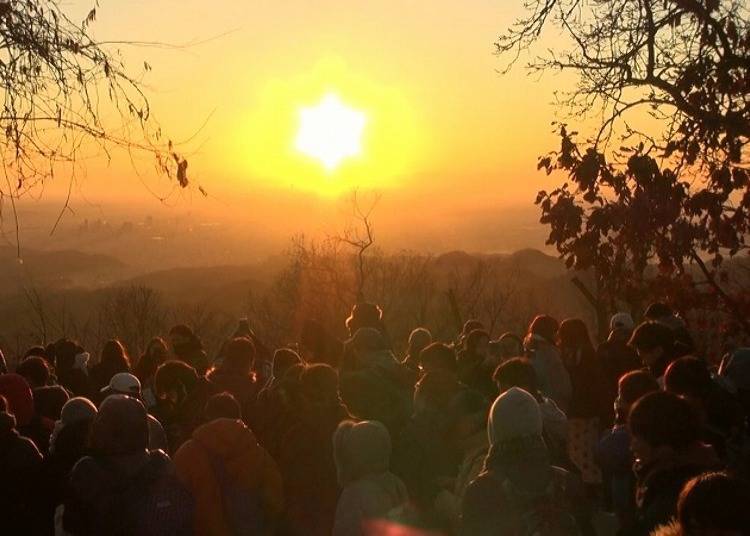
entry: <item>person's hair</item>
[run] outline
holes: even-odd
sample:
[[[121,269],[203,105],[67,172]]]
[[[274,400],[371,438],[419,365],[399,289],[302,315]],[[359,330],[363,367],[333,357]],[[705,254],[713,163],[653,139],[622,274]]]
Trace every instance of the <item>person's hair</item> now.
[[[462,335],[466,336],[475,330],[481,330],[485,328],[482,322],[476,319],[468,319],[464,324],[462,330]]]
[[[351,312],[345,323],[347,328],[352,336],[361,328],[373,328],[378,330],[382,330],[382,311],[380,307],[374,304],[363,302],[354,305]]]
[[[635,370],[627,373],[621,376],[618,382],[618,392],[624,405],[631,406],[642,397],[649,393],[659,391],[659,385],[656,379],[648,372],[641,370]]]
[[[725,533],[735,531],[742,534],[750,528],[750,487],[747,482],[723,472],[709,472],[698,476],[687,482],[680,495],[677,507],[677,517],[684,535],[701,534],[719,530]]]
[[[565,319],[560,325],[558,329],[557,335],[561,348],[573,350],[587,350],[593,348],[588,330],[585,324],[580,318]]]
[[[223,356],[223,360],[219,368],[223,372],[240,375],[249,375],[256,355],[256,351],[255,346],[249,338],[243,337],[238,337],[229,341],[224,348]]]
[[[523,341],[519,336],[511,332],[505,332],[496,341],[501,351],[503,357],[516,357],[520,355],[523,350]],[[513,345],[513,350],[506,354],[504,351],[506,347]]]
[[[665,389],[676,394],[701,399],[708,395],[712,385],[712,381],[710,372],[705,362],[695,357],[687,356],[678,359],[671,363],[664,374]]]
[[[130,371],[130,361],[125,349],[121,342],[116,339],[111,339],[106,341],[103,347],[100,360],[101,364],[113,370],[122,371]]]
[[[534,395],[538,392],[538,382],[535,370],[529,358],[517,357],[508,360],[497,367],[493,375],[493,379],[498,386],[518,387]]]
[[[644,314],[644,318],[651,320],[656,320],[667,317],[673,315],[673,311],[671,307],[664,303],[660,302],[656,302],[649,305],[646,310]]]
[[[289,348],[279,348],[274,353],[272,365],[273,375],[277,380],[281,378],[288,369],[294,365],[303,362],[297,352]]]
[[[185,324],[178,324],[174,326],[169,330],[169,335],[177,335],[181,337],[192,339],[196,337],[191,327]]]
[[[165,341],[160,337],[154,337],[148,343],[144,352],[138,362],[135,368],[136,374],[142,382],[152,377],[155,373],[157,368],[168,356],[168,347]],[[157,347],[161,348],[163,353],[160,356],[154,355],[155,350]]]
[[[435,370],[445,370],[451,372],[455,372],[457,368],[456,356],[455,351],[444,343],[436,342],[427,346],[420,354],[420,363],[424,369]]]
[[[489,333],[482,329],[474,329],[466,336],[465,343],[466,350],[472,353],[475,352],[481,340],[485,339],[489,342],[490,338]]]
[[[28,348],[24,354],[23,358],[25,359],[31,357],[40,357],[46,360],[44,361],[49,361],[49,358],[47,348],[40,346],[33,346]]]
[[[686,400],[672,393],[664,392],[652,392],[639,399],[631,408],[628,420],[628,428],[633,436],[641,438],[652,447],[668,446],[677,451],[683,451],[699,440],[699,418],[693,406]]]
[[[418,382],[415,387],[414,395],[415,405],[418,401],[422,407],[431,409],[442,413],[446,410],[454,398],[460,391],[460,385],[456,380],[455,376],[443,370],[437,370],[426,373]]]
[[[302,394],[310,401],[318,401],[327,402],[337,399],[338,395],[339,384],[338,373],[330,366],[326,364],[314,364],[304,368],[300,375],[300,389]]]
[[[432,336],[429,330],[422,327],[418,327],[411,331],[408,341],[410,352],[414,351],[419,352],[432,342]]]
[[[75,356],[83,351],[82,347],[76,342],[66,338],[62,338],[54,343],[54,348],[56,371],[64,374],[74,367],[75,360]]]
[[[173,390],[178,389],[181,385],[189,393],[198,381],[198,375],[196,371],[193,367],[182,361],[176,360],[170,360],[159,366],[156,372],[155,379],[155,387],[156,391],[160,396]]]
[[[207,401],[204,408],[204,417],[206,421],[212,421],[219,418],[242,419],[242,412],[239,404],[233,395],[228,392],[223,392],[212,396]]]
[[[640,324],[634,331],[628,344],[632,347],[640,350],[651,351],[661,347],[666,355],[670,354],[673,350],[674,344],[674,333],[670,328],[658,322],[649,321]]]
[[[0,413],[5,413],[9,412],[9,405],[4,395],[0,395]]]
[[[38,356],[26,357],[16,368],[16,372],[25,378],[32,388],[40,387],[44,386],[48,383],[50,375],[50,369],[45,359]]]
[[[551,343],[555,343],[555,338],[558,328],[558,321],[547,315],[539,315],[534,318],[529,326],[528,331],[529,334],[538,335]]]

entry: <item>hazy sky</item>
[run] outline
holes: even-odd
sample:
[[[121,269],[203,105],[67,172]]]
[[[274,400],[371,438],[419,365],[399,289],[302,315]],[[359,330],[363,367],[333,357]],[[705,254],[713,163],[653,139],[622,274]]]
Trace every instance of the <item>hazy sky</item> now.
[[[154,109],[164,130],[176,140],[192,139],[182,147],[190,153],[190,176],[212,194],[209,200],[188,193],[180,202],[251,213],[256,217],[275,217],[274,207],[295,212],[325,205],[354,187],[381,190],[384,205],[394,208],[381,217],[403,216],[408,223],[449,214],[470,222],[474,210],[485,220],[492,210],[532,203],[536,190],[553,182],[536,170],[536,157],[557,145],[549,126],[556,110],[551,106],[554,90],[570,87],[570,80],[559,76],[529,77],[520,64],[510,75],[502,76],[496,71],[503,65],[493,53],[493,40],[519,13],[521,2],[502,0],[419,0],[212,0],[103,0],[92,32],[99,38],[163,42],[186,47],[123,47],[128,63],[138,70],[145,59],[154,69],[144,78]],[[300,108],[314,104],[330,92],[367,116],[362,153],[331,173],[293,149]],[[130,162],[118,156],[107,166],[97,159],[87,164],[87,177],[76,187],[80,197],[96,202],[112,197],[148,200],[150,195],[141,181],[163,192],[164,185],[152,178],[152,166],[144,160],[135,164],[144,177],[138,180]],[[81,19],[92,2],[75,0],[68,8]]]

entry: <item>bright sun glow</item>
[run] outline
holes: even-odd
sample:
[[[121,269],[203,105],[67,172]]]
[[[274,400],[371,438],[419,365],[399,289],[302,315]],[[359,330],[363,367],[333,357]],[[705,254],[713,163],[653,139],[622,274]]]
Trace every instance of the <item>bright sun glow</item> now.
[[[347,106],[334,94],[328,94],[316,106],[300,109],[300,124],[296,139],[295,148],[305,155],[318,159],[329,171],[336,169],[343,160],[361,154],[361,140],[363,131],[367,121],[365,114]]]

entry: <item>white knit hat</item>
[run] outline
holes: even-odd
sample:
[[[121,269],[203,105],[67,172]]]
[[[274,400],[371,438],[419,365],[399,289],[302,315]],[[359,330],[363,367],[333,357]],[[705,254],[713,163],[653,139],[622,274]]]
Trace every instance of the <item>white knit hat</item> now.
[[[488,433],[490,444],[492,445],[526,437],[542,436],[543,428],[541,411],[535,398],[523,389],[517,387],[513,387],[498,397],[492,406],[488,421]]]

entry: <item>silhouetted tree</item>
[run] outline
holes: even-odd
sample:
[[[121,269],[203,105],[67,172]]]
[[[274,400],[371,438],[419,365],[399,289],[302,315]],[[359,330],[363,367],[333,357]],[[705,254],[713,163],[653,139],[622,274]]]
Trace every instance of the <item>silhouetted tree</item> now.
[[[74,166],[81,155],[90,156],[89,143],[109,158],[112,147],[148,152],[155,157],[157,167],[184,187],[188,184],[187,161],[175,152],[172,141],[162,141],[160,128],[153,119],[150,106],[139,80],[142,74],[127,71],[119,51],[110,52],[109,47],[126,42],[99,42],[90,35],[89,27],[96,17],[98,2],[81,23],[72,21],[57,0],[0,0],[0,81],[3,97],[3,107],[0,113],[0,147],[5,179],[0,181],[0,200],[7,197],[12,202],[35,186],[54,175],[59,165]],[[143,72],[152,68],[144,62]]]
[[[513,62],[542,35],[545,26],[554,26],[565,34],[572,45],[530,62],[530,70],[570,70],[578,74],[578,84],[563,99],[572,115],[583,116],[595,111],[599,120],[593,134],[584,140],[560,125],[561,149],[540,158],[539,167],[550,173],[559,169],[569,180],[552,192],[540,191],[536,200],[542,211],[541,222],[551,227],[547,243],[555,246],[570,268],[595,270],[600,299],[610,303],[623,299],[635,305],[656,291],[677,293],[668,298],[690,306],[703,299],[720,303],[748,329],[749,296],[728,293],[723,283],[722,260],[748,250],[746,238],[750,229],[750,186],[748,144],[750,137],[750,28],[747,3],[731,0],[611,0],[592,3],[575,0],[533,0],[527,3],[527,12],[497,42],[498,51]],[[648,129],[634,127],[648,113]],[[693,278],[691,264],[702,277]]]

